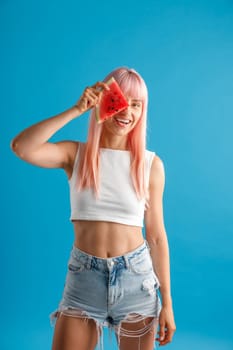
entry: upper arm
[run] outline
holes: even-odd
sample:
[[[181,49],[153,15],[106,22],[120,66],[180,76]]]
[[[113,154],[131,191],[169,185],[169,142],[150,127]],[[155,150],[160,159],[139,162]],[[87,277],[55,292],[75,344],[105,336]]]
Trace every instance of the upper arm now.
[[[150,173],[149,188],[149,205],[145,212],[145,218],[144,216],[146,234],[147,238],[151,236],[156,239],[160,238],[165,232],[163,213],[163,196],[165,184],[165,173],[164,166],[163,162],[159,156],[155,155],[152,164]]]
[[[55,143],[47,142],[42,145],[36,150],[32,151],[28,150],[22,154],[15,152],[20,158],[34,165],[47,168],[62,168],[67,169],[73,165],[74,160],[78,145],[78,142],[70,141],[60,141]]]

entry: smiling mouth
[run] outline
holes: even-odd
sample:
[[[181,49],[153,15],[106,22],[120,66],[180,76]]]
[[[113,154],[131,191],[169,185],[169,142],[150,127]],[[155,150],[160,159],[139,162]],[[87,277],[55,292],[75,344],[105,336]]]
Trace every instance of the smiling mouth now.
[[[126,126],[130,124],[131,122],[131,120],[127,119],[118,118],[114,118],[114,119],[117,123],[118,125],[122,126]]]

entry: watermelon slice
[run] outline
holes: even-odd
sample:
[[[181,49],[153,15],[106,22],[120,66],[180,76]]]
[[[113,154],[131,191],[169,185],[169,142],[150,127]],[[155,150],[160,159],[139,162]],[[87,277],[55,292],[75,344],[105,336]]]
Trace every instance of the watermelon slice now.
[[[103,93],[99,103],[96,107],[96,118],[98,123],[100,123],[120,112],[128,107],[128,103],[124,95],[115,79],[112,77],[105,83],[109,86],[110,90],[103,90]]]

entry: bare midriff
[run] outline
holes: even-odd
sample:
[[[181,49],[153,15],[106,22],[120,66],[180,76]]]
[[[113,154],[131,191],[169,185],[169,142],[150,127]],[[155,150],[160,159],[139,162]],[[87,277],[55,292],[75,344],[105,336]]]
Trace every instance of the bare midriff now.
[[[137,248],[144,242],[144,238],[142,232],[142,228],[137,226],[132,226],[115,223],[111,222],[93,221],[76,220],[72,222],[74,225],[74,230],[75,236],[74,245],[81,250],[91,255],[103,258],[118,256],[125,254]]]

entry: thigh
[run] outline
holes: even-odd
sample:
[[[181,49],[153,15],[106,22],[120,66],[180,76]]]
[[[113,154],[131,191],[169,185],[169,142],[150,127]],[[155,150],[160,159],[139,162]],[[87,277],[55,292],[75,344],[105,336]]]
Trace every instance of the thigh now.
[[[74,317],[62,314],[59,314],[56,322],[53,339],[52,350],[93,350],[97,343],[97,330],[95,321],[91,319]]]
[[[152,317],[148,317],[138,322],[122,322],[121,327],[120,325],[119,335],[117,336],[120,350],[136,350],[134,349],[143,350],[150,350],[154,349],[154,346],[157,329],[158,322]]]

